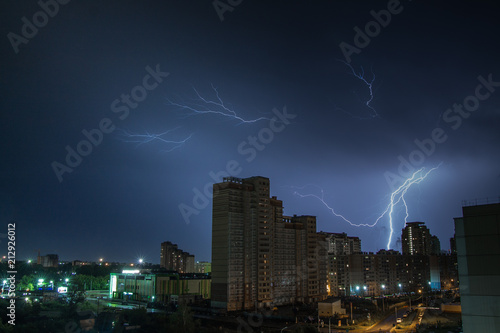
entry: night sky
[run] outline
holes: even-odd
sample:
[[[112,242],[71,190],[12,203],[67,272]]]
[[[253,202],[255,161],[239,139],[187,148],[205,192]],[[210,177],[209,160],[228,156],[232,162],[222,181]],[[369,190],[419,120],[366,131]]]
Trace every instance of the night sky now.
[[[202,194],[227,169],[236,177],[266,176],[271,179],[271,194],[282,200],[287,215],[316,215],[318,231],[341,232],[362,238],[362,251],[376,251],[386,247],[391,228],[387,214],[373,227],[355,227],[335,215],[318,199],[309,195],[322,196],[326,204],[355,224],[372,224],[388,206],[391,194],[414,170],[436,168],[423,180],[407,189],[408,221],[424,221],[446,251],[454,231],[453,218],[461,215],[462,200],[499,196],[500,174],[500,62],[498,5],[492,2],[354,1],[232,1],[230,6],[219,0],[217,11],[211,1],[74,1],[47,7],[51,15],[39,14],[43,7],[35,1],[1,1],[1,109],[0,216],[4,238],[9,222],[16,221],[16,259],[35,258],[38,248],[42,254],[57,253],[61,260],[75,260],[136,262],[140,257],[158,264],[161,241],[172,241],[201,260],[211,260],[211,200]],[[401,200],[394,208],[391,248],[400,249],[398,238],[404,225],[405,210]],[[6,243],[3,237],[0,253],[6,255]],[[74,157],[78,149],[87,156]]]

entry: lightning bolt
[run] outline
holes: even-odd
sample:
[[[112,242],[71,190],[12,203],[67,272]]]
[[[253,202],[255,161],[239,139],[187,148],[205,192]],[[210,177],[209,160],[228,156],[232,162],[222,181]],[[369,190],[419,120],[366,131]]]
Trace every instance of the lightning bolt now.
[[[186,138],[182,140],[166,140],[163,136],[179,128],[179,127],[157,134],[152,134],[148,132],[144,134],[139,134],[131,133],[125,130],[121,130],[123,136],[127,138],[121,141],[131,143],[137,143],[136,147],[145,144],[157,141],[164,143],[171,147],[165,150],[161,150],[161,152],[170,152],[180,147],[184,144],[191,138],[193,134],[190,135]]]
[[[233,119],[238,120],[238,124],[249,123],[255,123],[262,120],[269,120],[269,118],[263,117],[252,119],[245,119],[237,114],[231,107],[226,105],[223,100],[220,96],[218,91],[216,87],[215,88],[212,83],[211,86],[215,94],[216,99],[214,100],[208,99],[204,97],[193,87],[196,97],[195,102],[187,103],[177,103],[171,100],[167,99],[168,104],[179,108],[183,110],[188,112],[188,116],[192,116],[202,114],[212,114]]]
[[[393,215],[395,207],[401,202],[405,209],[406,216],[404,220],[406,225],[409,212],[407,203],[405,199],[405,195],[412,186],[421,182],[433,171],[437,169],[441,164],[441,163],[437,166],[432,168],[427,171],[426,172],[424,167],[414,172],[412,176],[405,180],[405,181],[401,186],[391,193],[389,203],[386,208],[373,223],[359,223],[361,224],[354,223],[341,214],[337,213],[334,208],[329,205],[324,199],[324,191],[320,187],[321,196],[313,194],[302,194],[297,191],[293,193],[301,198],[308,197],[313,197],[320,201],[332,214],[348,223],[352,226],[359,227],[374,227],[384,216],[388,216],[390,231],[389,238],[387,244],[387,249],[390,249],[390,245],[392,241],[392,236],[394,232],[394,228]],[[303,189],[306,187],[298,188]]]
[[[350,68],[353,76],[360,80],[368,87],[369,95],[369,99],[364,102],[367,108],[371,110],[369,117],[363,117],[355,116],[356,117],[362,119],[368,119],[380,117],[380,116],[373,106],[372,107],[371,103],[374,99],[373,84],[376,78],[375,74],[374,74],[373,70],[370,70],[372,75],[371,81],[366,79],[364,70],[362,66],[359,72],[356,71],[353,66],[346,62],[340,59],[336,59],[343,63]],[[342,109],[337,108],[353,116],[353,115],[349,113]]]

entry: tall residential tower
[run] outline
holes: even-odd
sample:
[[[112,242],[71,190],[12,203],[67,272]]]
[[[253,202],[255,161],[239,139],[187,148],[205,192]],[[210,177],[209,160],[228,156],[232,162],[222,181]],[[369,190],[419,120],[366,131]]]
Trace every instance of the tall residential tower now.
[[[283,216],[283,203],[275,197],[270,197],[270,180],[260,176],[243,179],[231,177],[224,178],[222,183],[214,184],[212,231],[212,306],[226,309],[230,311],[249,309],[291,303],[298,301],[308,302],[323,299],[326,295],[326,243],[323,236],[316,234],[316,218],[312,216],[297,216],[289,217]]]

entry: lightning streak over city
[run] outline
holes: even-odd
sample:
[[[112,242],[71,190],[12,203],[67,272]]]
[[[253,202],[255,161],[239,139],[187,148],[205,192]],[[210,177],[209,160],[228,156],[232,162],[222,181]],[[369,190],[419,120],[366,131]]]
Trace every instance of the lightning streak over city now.
[[[216,87],[215,88],[212,83],[211,86],[216,96],[216,100],[211,100],[204,97],[193,86],[193,89],[196,95],[196,99],[195,102],[189,103],[178,103],[171,100],[167,99],[168,104],[179,108],[189,112],[188,116],[198,115],[203,114],[213,114],[237,120],[240,122],[237,124],[250,123],[254,123],[263,120],[269,120],[269,118],[263,117],[252,119],[245,119],[241,116],[236,113],[231,107],[226,105],[220,96],[218,91]]]
[[[353,68],[353,66],[346,62],[342,60],[339,59],[337,60],[343,63],[351,69],[352,75],[360,80],[368,87],[369,93],[370,98],[365,102],[366,107],[370,109],[371,110],[370,115],[370,116],[365,118],[376,118],[381,116],[378,113],[371,104],[372,101],[374,97],[373,90],[373,84],[376,78],[375,73],[374,75],[373,70],[371,70],[372,78],[371,80],[367,80],[365,77],[365,73],[363,67],[360,67],[361,69],[359,73]],[[363,117],[359,117],[357,118],[361,118]]]
[[[352,226],[359,227],[374,227],[384,216],[388,216],[390,231],[386,248],[390,250],[390,245],[392,241],[392,236],[394,231],[393,224],[394,226],[393,217],[394,208],[401,202],[404,206],[406,215],[404,220],[406,224],[409,213],[407,203],[405,199],[405,195],[412,185],[422,182],[432,171],[437,169],[441,164],[425,172],[425,168],[422,168],[414,172],[412,176],[407,179],[401,186],[391,193],[389,203],[386,208],[374,222],[370,224],[368,223],[354,223],[342,215],[336,212],[335,209],[326,203],[324,199],[324,191],[320,187],[321,196],[313,194],[302,194],[297,191],[293,193],[301,198],[308,197],[312,197],[318,199],[331,213],[337,217],[339,217]],[[306,187],[298,188],[303,189]]]
[[[136,147],[141,146],[139,145],[150,143],[155,141],[159,141],[171,147],[165,150],[160,150],[163,152],[170,152],[180,147],[185,143],[191,138],[193,134],[190,135],[186,138],[182,140],[166,140],[163,136],[177,129],[179,127],[157,134],[151,134],[147,131],[146,134],[137,134],[128,132],[124,130],[121,130],[123,136],[129,139],[121,140],[124,142],[137,143]]]

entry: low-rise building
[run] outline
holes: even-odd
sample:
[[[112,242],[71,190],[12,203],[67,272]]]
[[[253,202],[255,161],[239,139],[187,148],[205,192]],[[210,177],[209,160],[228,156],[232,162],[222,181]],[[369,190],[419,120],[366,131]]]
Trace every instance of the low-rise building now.
[[[109,295],[113,299],[120,299],[125,301],[158,302],[168,303],[172,302],[187,303],[200,299],[209,299],[211,296],[211,280],[209,274],[204,274],[188,273],[184,274],[172,271],[168,272],[151,273],[147,271],[133,270],[125,270],[121,273],[111,273]]]
[[[336,315],[345,315],[346,313],[346,309],[341,307],[341,299],[339,298],[328,298],[328,299],[318,302],[318,313],[319,317],[330,317]]]

